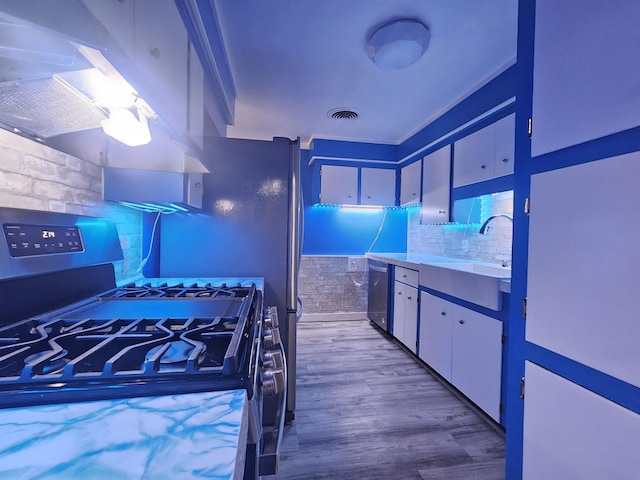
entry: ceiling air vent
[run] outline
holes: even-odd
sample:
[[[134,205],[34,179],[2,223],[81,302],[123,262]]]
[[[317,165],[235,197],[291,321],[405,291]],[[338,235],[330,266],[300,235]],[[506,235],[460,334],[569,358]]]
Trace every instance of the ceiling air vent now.
[[[338,108],[340,109],[335,109],[328,112],[328,116],[333,119],[340,120],[354,120],[358,118],[358,113],[352,110],[348,109]]]

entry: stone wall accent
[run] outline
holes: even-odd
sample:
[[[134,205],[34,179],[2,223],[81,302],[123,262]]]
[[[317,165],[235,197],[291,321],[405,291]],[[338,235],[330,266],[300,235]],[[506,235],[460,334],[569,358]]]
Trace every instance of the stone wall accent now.
[[[414,209],[408,216],[408,252],[450,257],[496,264],[506,264],[511,265],[512,239],[512,224],[508,219],[500,217],[492,220],[485,235],[478,234],[479,225],[420,225],[419,209]],[[502,214],[513,215],[513,191],[484,196],[483,219],[495,214]]]
[[[368,285],[368,275],[367,271],[347,272],[348,257],[342,256],[302,256],[299,278],[299,295],[303,302],[303,314],[352,313],[365,314],[359,318],[366,318]]]
[[[125,260],[115,263],[116,275],[118,282],[135,276],[141,262],[142,244],[142,213],[116,204],[107,203],[102,200],[102,166],[77,158],[15,134],[0,129],[0,206],[15,208],[76,214],[106,218],[115,221]]]

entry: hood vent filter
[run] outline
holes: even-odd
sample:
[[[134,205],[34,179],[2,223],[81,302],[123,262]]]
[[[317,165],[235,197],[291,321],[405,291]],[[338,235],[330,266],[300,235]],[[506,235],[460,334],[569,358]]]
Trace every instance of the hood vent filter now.
[[[89,99],[58,76],[24,82],[8,82],[0,85],[0,122],[10,127],[16,127],[23,133],[42,139],[73,132],[101,127],[101,121],[108,117],[105,112],[93,105]]]

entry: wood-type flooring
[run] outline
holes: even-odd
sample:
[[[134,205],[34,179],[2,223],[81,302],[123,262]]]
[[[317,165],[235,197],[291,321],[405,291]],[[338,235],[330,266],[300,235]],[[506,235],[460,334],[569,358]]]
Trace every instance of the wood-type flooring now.
[[[262,478],[269,480],[307,480],[320,479],[343,480],[504,480],[505,435],[432,375],[423,365],[366,320],[331,322],[302,322],[298,324],[297,397],[295,420],[285,428],[278,474]]]

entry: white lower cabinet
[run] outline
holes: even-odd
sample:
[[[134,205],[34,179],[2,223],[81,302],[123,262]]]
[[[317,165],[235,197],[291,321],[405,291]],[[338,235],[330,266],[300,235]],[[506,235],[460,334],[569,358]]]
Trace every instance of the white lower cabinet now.
[[[500,420],[501,375],[502,353],[502,322],[487,316],[421,291],[421,300],[419,356],[429,365],[496,421]]]
[[[420,301],[421,307],[419,349],[419,357],[449,382],[451,382],[452,348],[453,304],[440,298],[422,291]]]
[[[605,479],[628,480],[637,479],[640,471],[640,456],[637,449],[640,444],[640,415],[547,370],[531,362],[526,362],[525,372],[524,425],[523,438],[523,480],[553,479],[574,480],[598,480]]]
[[[417,333],[418,311],[418,272],[413,270],[406,269],[399,267],[395,267],[394,297],[393,318],[393,336],[401,342],[415,354],[417,351]]]

